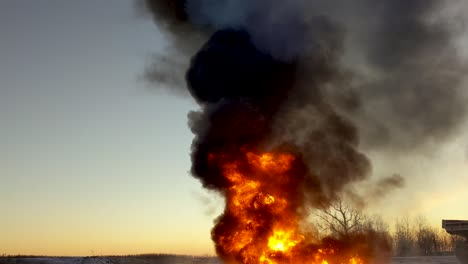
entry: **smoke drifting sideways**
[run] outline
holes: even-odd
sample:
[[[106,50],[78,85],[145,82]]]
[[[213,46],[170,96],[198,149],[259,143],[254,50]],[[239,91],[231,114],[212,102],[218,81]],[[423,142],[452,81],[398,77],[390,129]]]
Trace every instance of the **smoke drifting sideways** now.
[[[156,23],[171,41],[174,49],[166,55],[159,56],[147,70],[148,81],[167,82],[171,90],[183,90],[183,72],[189,65],[190,58],[215,31],[223,29],[242,29],[248,32],[256,48],[279,60],[293,62],[297,65],[296,86],[287,96],[306,101],[324,100],[356,124],[361,136],[361,144],[365,149],[390,150],[401,153],[422,150],[447,140],[458,131],[467,114],[465,80],[468,69],[465,59],[461,54],[456,42],[463,36],[467,21],[463,19],[464,1],[414,0],[410,1],[400,0],[360,0],[351,2],[344,0],[294,0],[285,2],[277,0],[266,1],[228,0],[180,0],[170,1],[146,0],[144,4]],[[291,106],[301,113],[301,119],[284,126],[277,134],[296,134],[300,125],[315,118],[307,107],[299,109],[297,104],[290,102]],[[290,119],[283,109],[281,120]],[[304,85],[311,76],[313,85]]]
[[[148,68],[147,77],[153,81],[169,80],[169,88],[176,90],[186,89],[180,82],[174,81],[185,77],[189,92],[200,105],[200,111],[189,112],[189,125],[195,136],[192,146],[192,172],[206,187],[218,190],[225,187],[219,169],[213,171],[208,164],[208,154],[219,148],[238,148],[244,144],[250,144],[263,149],[272,148],[282,143],[293,145],[304,161],[313,170],[305,188],[313,207],[328,204],[350,183],[366,179],[371,169],[369,159],[358,150],[360,143],[366,149],[389,149],[393,151],[414,151],[429,145],[446,140],[459,128],[466,115],[466,96],[463,86],[467,66],[457,49],[456,42],[460,32],[457,28],[458,16],[445,12],[448,2],[435,0],[383,0],[335,1],[315,0],[270,1],[224,0],[146,0],[142,3],[174,48]],[[379,183],[375,193],[382,193],[395,187]]]
[[[370,163],[366,156],[358,151],[358,133],[351,121],[340,115],[326,99],[322,89],[341,75],[339,59],[343,51],[343,29],[325,16],[307,17],[300,1],[283,5],[275,1],[146,1],[146,5],[154,16],[156,22],[171,33],[176,46],[187,45],[190,39],[177,31],[180,27],[189,28],[187,24],[191,25],[193,31],[187,35],[207,35],[207,41],[192,58],[186,77],[189,92],[200,105],[201,110],[189,113],[189,125],[195,136],[192,146],[192,174],[201,180],[205,187],[220,191],[227,187],[220,168],[209,164],[210,153],[235,153],[244,148],[266,151],[285,146],[302,158],[310,169],[303,186],[308,207],[324,206],[334,199],[348,183],[367,178],[370,170]]]

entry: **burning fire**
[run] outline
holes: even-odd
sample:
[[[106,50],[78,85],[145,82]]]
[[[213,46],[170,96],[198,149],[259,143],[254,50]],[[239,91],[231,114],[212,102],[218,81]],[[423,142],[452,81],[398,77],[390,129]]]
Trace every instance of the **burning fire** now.
[[[301,189],[303,177],[298,168],[298,160],[293,154],[272,152],[264,153],[258,153],[242,150],[234,159],[230,155],[218,154],[210,154],[209,158],[210,162],[215,162],[222,168],[223,174],[229,185],[226,189],[226,208],[213,231],[213,238],[217,243],[217,250],[220,255],[229,262],[251,264],[307,263],[314,264],[365,264],[363,260],[356,255],[350,255],[347,248],[346,253],[342,253],[340,248],[334,248],[333,245],[313,243],[311,238],[302,233],[299,226],[300,215],[299,210],[303,200]]]

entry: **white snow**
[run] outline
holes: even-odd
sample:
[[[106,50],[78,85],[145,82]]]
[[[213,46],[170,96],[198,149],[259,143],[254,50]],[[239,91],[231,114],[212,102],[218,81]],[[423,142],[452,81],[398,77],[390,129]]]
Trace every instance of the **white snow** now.
[[[215,258],[192,257],[156,256],[150,256],[146,257],[138,256],[133,257],[49,257],[27,258],[7,258],[9,257],[0,258],[0,264],[221,264],[221,262]],[[438,257],[397,257],[393,258],[391,264],[460,264],[454,256],[440,256]]]

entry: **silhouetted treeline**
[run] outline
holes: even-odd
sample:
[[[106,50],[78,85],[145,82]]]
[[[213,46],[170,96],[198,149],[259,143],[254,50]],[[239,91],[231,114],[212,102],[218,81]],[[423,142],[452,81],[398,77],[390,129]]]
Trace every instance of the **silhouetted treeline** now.
[[[435,227],[430,225],[424,216],[412,217],[400,217],[393,221],[388,221],[377,215],[367,216],[363,211],[358,208],[346,203],[341,200],[337,200],[330,207],[319,210],[316,214],[317,234],[323,236],[331,236],[341,238],[360,232],[367,230],[372,230],[380,234],[380,237],[385,238],[392,247],[393,255],[402,257],[411,256],[453,255],[458,244],[463,243],[464,238],[448,234],[441,226]]]
[[[441,227],[434,227],[429,225],[424,217],[408,218],[410,217],[402,217],[395,221],[395,227],[392,233],[394,252],[395,256],[409,256],[420,255],[427,256],[436,255],[453,254],[458,243],[462,242],[464,238],[457,236],[451,236]]]

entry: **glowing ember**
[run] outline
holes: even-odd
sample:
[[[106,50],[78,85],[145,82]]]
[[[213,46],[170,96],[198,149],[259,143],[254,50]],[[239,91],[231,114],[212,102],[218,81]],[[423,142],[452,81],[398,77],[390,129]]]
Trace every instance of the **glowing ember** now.
[[[313,241],[301,233],[299,225],[300,214],[298,210],[304,198],[300,189],[303,182],[303,176],[300,172],[300,164],[293,154],[272,152],[259,154],[243,150],[234,159],[230,155],[216,154],[209,154],[209,161],[219,164],[229,185],[226,189],[226,208],[213,231],[213,238],[217,243],[217,252],[229,263],[263,264],[298,263],[323,264],[365,264],[356,254],[351,255],[339,248],[335,249],[332,245],[318,245],[307,241]]]

